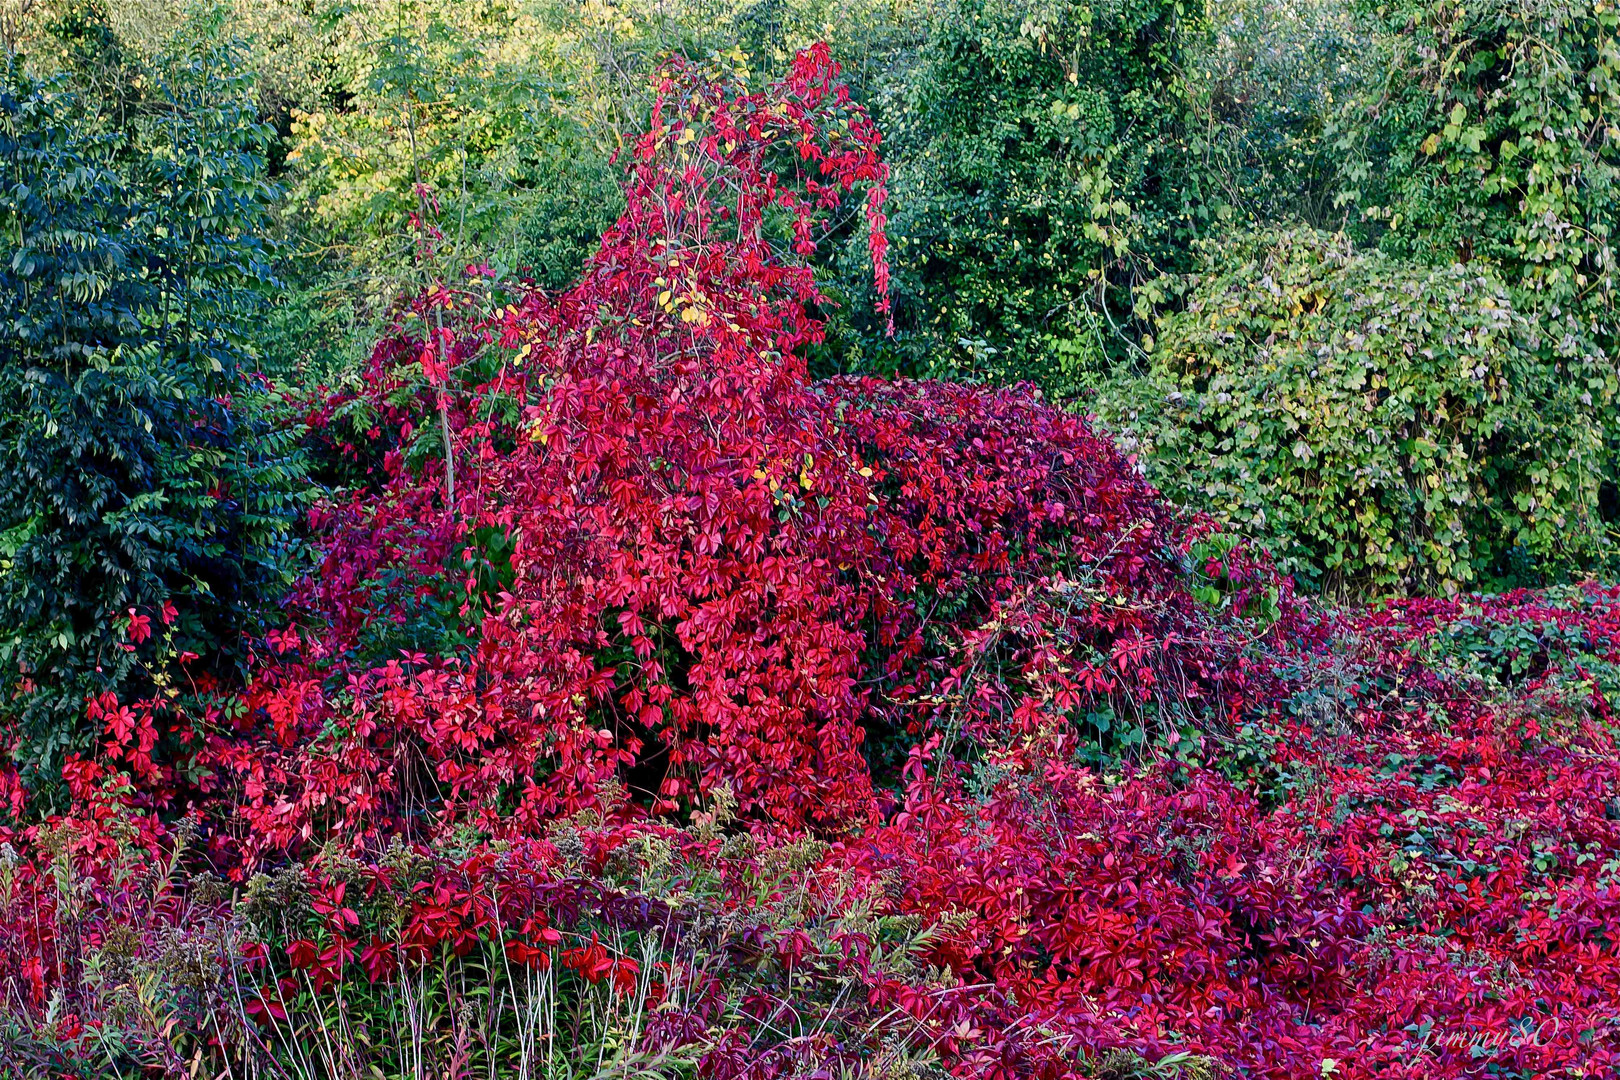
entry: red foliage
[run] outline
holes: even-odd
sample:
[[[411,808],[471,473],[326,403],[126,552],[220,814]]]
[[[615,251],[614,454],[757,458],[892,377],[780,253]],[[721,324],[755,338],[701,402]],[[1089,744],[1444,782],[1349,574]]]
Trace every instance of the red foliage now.
[[[1029,390],[807,377],[801,351],[821,337],[807,255],[825,215],[863,183],[880,297],[886,280],[878,136],[817,46],[778,84],[754,94],[673,65],[628,167],[627,209],[576,287],[555,298],[533,293],[467,321],[446,289],[420,299],[414,326],[376,349],[361,400],[316,402],[311,416],[368,485],[315,515],[325,555],[240,692],[184,718],[159,702],[91,704],[107,737],[101,758],[71,764],[77,845],[109,843],[107,822],[182,797],[206,805],[211,857],[241,878],[266,861],[346,848],[381,890],[397,885],[375,854],[390,837],[430,848],[457,827],[493,840],[414,884],[398,941],[369,933],[352,885],[314,878],[311,935],[283,943],[287,963],[322,989],[352,969],[377,982],[429,957],[502,941],[508,961],[626,989],[655,974],[573,930],[586,910],[609,925],[676,925],[658,901],[584,883],[637,838],[687,844],[657,818],[693,811],[724,788],[759,835],[814,833],[837,840],[823,872],[870,885],[886,909],[944,927],[929,956],[955,979],[915,986],[872,963],[873,940],[850,934],[823,956],[801,930],[748,929],[749,956],[861,974],[869,1009],[964,1076],[1082,1076],[1103,1050],[1204,1053],[1251,1076],[1602,1075],[1620,1062],[1620,777],[1602,680],[1542,647],[1557,634],[1615,665],[1619,593],[1404,604],[1340,620],[1302,605],[1257,556],[1164,505],[1112,445]],[[56,948],[50,913],[3,929],[11,983],[44,1002]],[[599,803],[623,779],[640,803],[580,839],[582,875],[568,880],[546,826]],[[771,1075],[797,1066],[729,1032],[703,1062],[702,1076]],[[1452,661],[1467,626],[1503,632],[1512,693]],[[661,1013],[648,1039],[694,1042],[715,1013],[695,991],[686,1009]],[[454,493],[424,431],[442,405],[454,450]],[[184,761],[154,761],[160,731],[195,735]],[[374,422],[358,439],[338,436],[335,416],[363,403]],[[39,901],[40,867],[24,859],[18,880]],[[262,1024],[285,1019],[268,996],[253,1006]],[[163,848],[156,823],[140,816],[143,844]],[[150,617],[131,612],[130,635],[150,634]]]
[[[390,402],[428,351],[471,378],[451,423],[458,451],[455,506],[445,506],[442,471],[406,469],[401,452],[384,450],[382,487],[323,513],[327,561],[304,595],[306,625],[273,638],[238,725],[210,742],[210,760],[241,785],[242,838],[250,854],[291,848],[319,833],[365,842],[398,827],[415,792],[405,763],[429,763],[442,822],[467,821],[495,835],[530,834],[549,818],[593,804],[600,783],[627,770],[661,813],[727,785],[746,811],[791,827],[844,828],[880,813],[863,744],[870,729],[916,734],[962,678],[928,633],[958,640],[1039,581],[1098,580],[1067,595],[1068,632],[1112,649],[1099,693],[1123,679],[1144,696],[1165,676],[1184,690],[1216,684],[1211,623],[1176,583],[1190,537],[1114,450],[1075,417],[1042,406],[1029,393],[849,380],[812,384],[797,351],[822,335],[806,306],[821,299],[807,268],[774,248],[771,207],[787,211],[792,253],[812,250],[815,218],[861,182],[880,204],[884,174],[870,122],[849,104],[824,50],[810,50],[772,90],[745,95],[675,66],[662,84],[652,129],[635,147],[626,211],[575,288],[552,301],[536,294],[425,346],[406,340],[379,346],[371,369],[378,410],[398,429],[421,422]],[[469,575],[455,606],[468,631],[453,656],[399,655],[356,664],[363,637],[381,620],[404,618],[397,582],[427,598],[453,563],[476,565],[495,542],[511,549],[497,590]],[[1153,591],[1163,610],[1118,604],[1120,590]],[[794,184],[781,172],[784,149],[799,169]]]

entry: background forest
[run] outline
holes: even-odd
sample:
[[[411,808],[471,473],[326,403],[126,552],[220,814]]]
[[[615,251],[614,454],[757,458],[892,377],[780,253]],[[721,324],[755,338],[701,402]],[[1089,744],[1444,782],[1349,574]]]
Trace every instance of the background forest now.
[[[1209,1076],[1239,1060],[1250,1075],[1341,1075],[1366,1045],[1249,1013],[1239,1057],[1209,1056],[1242,1011],[1315,985],[1316,946],[1242,984],[1255,1000],[1157,1006],[1082,1007],[1055,990],[1063,963],[1110,987],[1136,977],[1024,930],[963,931],[985,898],[897,893],[935,854],[897,833],[860,855],[849,837],[920,823],[970,849],[1036,850],[1026,804],[1006,793],[1048,708],[1079,733],[1055,736],[1073,806],[1159,762],[1143,790],[1188,817],[1271,813],[1328,790],[1321,827],[1353,847],[1404,843],[1398,892],[1437,850],[1429,803],[1465,769],[1421,737],[1395,686],[1478,719],[1493,709],[1553,731],[1568,693],[1608,724],[1609,603],[1573,584],[1620,570],[1620,380],[1614,225],[1620,217],[1620,14],[1591,0],[0,0],[0,726],[10,747],[0,909],[55,887],[52,929],[9,928],[37,966],[4,974],[14,1063],[39,1075],[233,1068],[243,1075],[498,1075],[820,1075],[866,1067],[884,1075]],[[622,517],[545,533],[553,495],[617,468],[601,461],[553,475],[534,447],[570,425],[640,448],[660,490],[696,493],[714,463],[671,435],[685,414],[619,352],[583,370],[568,351],[600,347],[592,316],[635,353],[645,324],[706,334],[736,395],[706,429],[768,492],[773,551],[801,553],[827,605],[778,597],[726,624],[769,677],[725,676],[739,701],[849,697],[847,730],[807,705],[720,750],[722,721],[679,712],[709,662],[651,569],[590,546],[672,527],[613,488]],[[450,668],[490,707],[516,646],[490,629],[544,581],[533,545],[545,534],[562,566],[613,567],[579,585],[589,629],[521,640],[598,666],[517,701],[590,718],[588,735],[425,730],[385,768],[362,703],[421,693],[448,716]],[[281,999],[230,984],[239,1032],[170,1040],[162,1011],[223,993],[203,943],[108,934],[116,890],[131,911],[228,911],[237,973],[266,971]],[[1265,933],[1400,949],[1331,903],[1360,856],[1339,855],[1293,899],[1209,899],[1249,935],[1229,964],[1265,964]],[[1492,1076],[1595,1075],[1526,1066],[1540,1020],[1506,1010],[1448,1049],[1412,1007],[1368,1062],[1514,1060]],[[1495,873],[1612,872],[1613,840],[1540,819],[1504,836],[1530,855],[1448,854],[1462,896]],[[1620,818],[1612,754],[1567,736],[1525,792],[1590,794],[1595,821]],[[735,230],[734,277],[682,253],[730,308],[683,290],[676,238],[694,204]],[[1321,734],[1373,699],[1397,729],[1316,762],[1288,758],[1290,724]],[[1327,835],[1271,817],[1209,871],[1223,882]],[[478,923],[481,882],[545,879],[564,864],[595,892],[532,898],[519,934],[499,900]],[[1559,1067],[1573,1069],[1617,1037],[1620,1005],[1599,990]],[[1354,764],[1416,797],[1356,834]],[[832,526],[846,498],[834,460],[898,515],[887,525]],[[699,1039],[645,1035],[681,964]],[[647,931],[646,896],[723,911],[676,940]],[[926,1040],[817,1042],[828,1031],[882,1031],[884,1009],[909,1014]],[[168,892],[194,841],[224,876],[181,902]],[[1064,1017],[1066,1044],[1013,1039],[1034,999]],[[595,1066],[532,1042],[562,1008]],[[339,797],[389,769],[387,827]],[[848,96],[825,101],[801,51],[824,41]],[[664,134],[734,172],[661,172]],[[188,817],[229,788],[237,848]],[[546,850],[490,848],[494,820],[523,821]],[[1481,1001],[1559,995],[1515,968]],[[414,1064],[371,1052],[382,1030],[413,1023]],[[891,552],[886,574],[851,582],[860,535]],[[750,991],[804,1004],[786,1041]],[[769,934],[737,946],[743,895],[768,909]],[[1127,608],[1154,628],[1149,662],[1123,648]],[[1001,997],[942,1005],[975,969]],[[956,485],[953,472],[990,447],[1001,473]],[[826,639],[769,652],[789,624],[827,626]],[[1192,800],[1207,768],[1247,803]],[[870,1012],[847,1013],[854,937]],[[370,979],[349,1003],[319,1004],[359,964]],[[1164,855],[1164,896],[1184,883],[1190,848]],[[700,126],[770,101],[714,144]],[[813,145],[822,180],[783,194]],[[866,779],[837,788],[839,737]],[[837,901],[800,882],[836,863]],[[1202,983],[1193,962],[1147,981]],[[680,573],[715,554],[702,531]],[[949,776],[961,806],[922,792]],[[1003,1032],[994,1066],[972,1040]],[[625,285],[650,252],[643,299]],[[540,634],[534,610],[501,633]],[[566,772],[591,799],[554,794]],[[129,990],[97,1006],[91,985]]]

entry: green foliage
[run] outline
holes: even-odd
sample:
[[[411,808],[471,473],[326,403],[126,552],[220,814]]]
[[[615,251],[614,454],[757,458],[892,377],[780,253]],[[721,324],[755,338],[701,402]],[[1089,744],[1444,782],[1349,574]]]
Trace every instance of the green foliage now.
[[[1557,618],[1554,609],[1597,613],[1604,600],[1589,589],[1579,586],[1559,586],[1544,592],[1543,615],[1503,615],[1486,604],[1469,604],[1456,618],[1414,643],[1413,652],[1422,662],[1477,680],[1486,693],[1499,700],[1519,699],[1532,705],[1546,703],[1561,696],[1576,705],[1590,700],[1594,689],[1606,696],[1620,692],[1620,668],[1610,654],[1608,641],[1592,633],[1579,621]],[[1541,683],[1533,694],[1526,695],[1527,684]]]
[[[1215,216],[1246,227],[1294,219],[1318,228],[1342,225],[1347,210],[1336,205],[1344,157],[1335,143],[1335,124],[1347,103],[1365,99],[1374,73],[1363,58],[1369,53],[1373,35],[1345,4],[1327,0],[1218,0],[1210,5],[1210,34],[1188,45],[1185,91],[1190,118],[1185,144]]]
[[[1528,558],[1547,576],[1593,564],[1610,546],[1595,511],[1606,464],[1604,432],[1616,389],[1613,369],[1591,343],[1573,336],[1555,341],[1514,308],[1505,282],[1481,265],[1434,268],[1374,252],[1357,252],[1344,238],[1300,229],[1207,244],[1200,272],[1179,282],[1186,306],[1161,318],[1148,374],[1114,380],[1101,390],[1095,406],[1167,492],[1263,539],[1301,581],[1333,593],[1449,591],[1501,581]]]
[[[182,647],[215,658],[246,622],[257,597],[281,578],[281,552],[305,482],[287,433],[275,433],[266,403],[246,380],[253,360],[247,328],[270,277],[262,229],[273,193],[263,174],[267,135],[228,51],[207,42],[184,43],[160,65],[127,69],[118,96],[91,92],[108,72],[72,72],[41,81],[9,62],[0,89],[0,469],[10,479],[0,492],[0,643],[5,719],[20,726],[22,760],[45,776],[89,736],[79,722],[87,695],[121,687],[138,675],[141,653],[125,635],[132,608],[153,619],[168,602],[179,612]]]
[[[379,278],[370,287],[386,303],[401,286],[398,273],[412,265],[411,235],[401,226],[419,208],[416,184],[431,191],[455,256],[525,269],[553,289],[568,283],[622,203],[613,170],[566,104],[570,92],[556,37],[514,3],[443,3],[403,5],[366,5],[346,14],[332,58],[336,104],[319,103],[295,113],[288,163],[293,166],[293,195],[324,233],[346,240],[350,261]]]
[[[1481,259],[1500,269],[1514,291],[1516,307],[1546,324],[1548,334],[1594,332],[1606,343],[1613,340],[1614,257],[1613,240],[1620,142],[1620,58],[1615,36],[1620,17],[1611,5],[1580,0],[1485,0],[1464,5],[1444,0],[1406,0],[1369,11],[1385,42],[1389,68],[1376,100],[1353,101],[1341,138],[1353,155],[1343,199],[1360,203],[1365,229],[1386,250],[1437,262]]]
[[[1270,626],[1280,619],[1279,594],[1276,586],[1268,585],[1255,589],[1252,582],[1241,580],[1242,574],[1234,574],[1230,560],[1243,544],[1243,538],[1236,532],[1213,533],[1190,545],[1188,573],[1192,583],[1189,590],[1193,597],[1213,610],[1229,610],[1240,617],[1258,620],[1262,626]]]
[[[1392,5],[1360,5],[1380,44],[1386,71],[1374,86],[1349,103],[1336,140],[1349,157],[1339,201],[1360,211],[1351,220],[1356,234],[1391,253],[1430,262],[1484,263],[1503,275],[1513,303],[1543,339],[1568,349],[1594,347],[1612,355],[1616,347],[1614,238],[1620,161],[1620,18],[1611,5],[1573,0],[1493,0],[1468,4],[1407,0]],[[1609,444],[1603,469],[1613,491],[1614,459],[1620,439],[1611,408],[1597,415]]]
[[[1076,368],[1093,367],[1128,348],[1113,321],[1130,317],[1130,288],[1172,253],[1175,242],[1202,226],[1202,199],[1187,189],[1178,88],[1183,41],[1200,26],[1196,7],[1172,0],[1122,0],[1105,4],[960,0],[938,14],[916,67],[892,78],[875,104],[890,147],[897,342],[885,343],[878,327],[859,324],[841,364],[999,380],[1030,378],[1060,388]],[[847,311],[871,310],[862,298],[853,298]]]

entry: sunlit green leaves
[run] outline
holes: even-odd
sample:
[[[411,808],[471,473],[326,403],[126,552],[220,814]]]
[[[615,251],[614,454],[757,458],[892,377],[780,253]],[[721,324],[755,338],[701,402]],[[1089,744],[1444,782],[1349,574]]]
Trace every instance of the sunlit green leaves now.
[[[1614,371],[1590,341],[1573,332],[1556,341],[1513,307],[1505,282],[1478,265],[1431,268],[1355,249],[1343,238],[1303,230],[1236,239],[1207,247],[1202,272],[1184,281],[1185,306],[1162,317],[1148,376],[1116,378],[1096,400],[1105,422],[1148,461],[1150,476],[1169,493],[1272,545],[1283,567],[1305,582],[1335,592],[1450,591],[1512,579],[1529,559],[1548,577],[1608,556],[1608,542],[1596,510],[1606,462],[1605,419],[1615,397]]]

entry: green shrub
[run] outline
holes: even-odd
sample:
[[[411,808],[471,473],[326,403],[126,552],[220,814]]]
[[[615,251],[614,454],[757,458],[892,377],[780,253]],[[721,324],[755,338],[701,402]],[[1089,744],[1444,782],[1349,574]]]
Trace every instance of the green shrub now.
[[[1155,260],[1199,227],[1190,214],[1183,131],[1184,97],[1179,91],[1183,44],[1203,31],[1195,7],[1172,0],[1130,0],[1102,5],[1024,0],[1014,3],[956,0],[935,13],[916,63],[897,69],[874,101],[892,171],[890,218],[897,337],[886,341],[881,323],[863,319],[873,305],[856,289],[844,305],[852,331],[833,345],[848,350],[839,365],[1005,382],[1030,378],[1053,390],[1072,382],[1071,371],[1099,365],[1128,347],[1110,319],[1129,321],[1131,285],[1158,273]],[[847,287],[859,280],[857,247],[840,276]]]
[[[261,231],[273,192],[264,175],[267,132],[229,51],[209,44],[183,44],[160,65],[63,73],[44,82],[26,75],[15,57],[0,74],[0,449],[0,721],[22,739],[16,750],[28,772],[53,777],[64,755],[94,737],[81,722],[87,695],[123,688],[139,676],[147,647],[128,633],[132,609],[153,622],[169,609],[171,645],[222,661],[263,594],[282,579],[288,532],[305,484],[289,431],[278,430],[251,372],[250,320],[272,279]]]
[[[1548,576],[1591,564],[1610,550],[1595,508],[1605,465],[1605,431],[1615,392],[1614,370],[1594,347],[1572,333],[1555,340],[1513,309],[1504,281],[1482,265],[1429,267],[1354,249],[1344,238],[1301,229],[1204,245],[1201,271],[1179,282],[1186,304],[1161,319],[1148,373],[1107,382],[1095,398],[1099,415],[1142,459],[1151,477],[1170,494],[1262,538],[1300,581],[1332,593],[1451,591],[1513,578],[1530,559]]]
[[[623,201],[606,152],[565,105],[572,89],[558,38],[542,22],[513,3],[436,3],[357,8],[339,22],[328,58],[334,92],[293,113],[289,155],[291,197],[316,234],[337,245],[376,303],[385,307],[400,290],[420,285],[407,219],[422,208],[416,185],[422,185],[436,206],[450,259],[529,269],[544,284],[557,289],[572,281],[600,233],[619,213]]]

